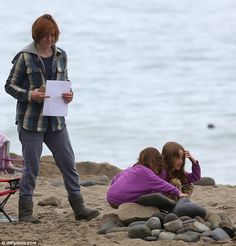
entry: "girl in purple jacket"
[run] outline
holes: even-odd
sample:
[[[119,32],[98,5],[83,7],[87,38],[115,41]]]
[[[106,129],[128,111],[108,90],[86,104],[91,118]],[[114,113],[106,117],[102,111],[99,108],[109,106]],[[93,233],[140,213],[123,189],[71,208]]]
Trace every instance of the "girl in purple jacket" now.
[[[163,167],[163,160],[161,155],[159,151],[153,147],[149,147],[141,151],[139,155],[138,162],[131,167],[124,170],[119,173],[113,178],[110,186],[107,192],[107,200],[110,205],[114,208],[118,208],[119,204],[130,202],[137,202],[137,200],[140,196],[153,193],[160,193],[165,194],[172,195],[176,197],[183,197],[188,195],[182,193],[179,189],[162,179],[158,176],[161,172]]]
[[[162,155],[164,162],[164,170],[161,172],[160,177],[177,187],[181,192],[185,193],[189,196],[192,194],[194,186],[192,183],[198,181],[201,177],[201,171],[200,166],[198,162],[191,154],[188,150],[185,150],[183,146],[175,142],[167,142],[162,149]],[[185,159],[188,158],[192,164],[192,171],[193,172],[189,173],[185,171]],[[178,198],[175,196],[170,197],[175,200]]]

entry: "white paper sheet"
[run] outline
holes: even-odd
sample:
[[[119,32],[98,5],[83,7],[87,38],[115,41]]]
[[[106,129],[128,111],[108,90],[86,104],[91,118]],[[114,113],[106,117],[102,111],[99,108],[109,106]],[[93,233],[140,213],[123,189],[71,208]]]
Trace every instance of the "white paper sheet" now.
[[[50,98],[45,98],[44,101],[43,112],[43,116],[67,116],[68,112],[68,104],[64,102],[63,98],[62,97],[62,93],[67,92],[69,92],[71,87],[71,82],[67,81],[47,80],[46,83],[46,89],[45,94],[46,96],[50,96]]]

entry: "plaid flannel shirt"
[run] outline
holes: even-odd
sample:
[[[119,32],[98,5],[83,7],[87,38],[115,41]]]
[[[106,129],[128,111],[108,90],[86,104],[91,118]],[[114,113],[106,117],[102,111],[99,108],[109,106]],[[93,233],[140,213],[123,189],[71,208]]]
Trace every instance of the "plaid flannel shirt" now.
[[[48,126],[48,122],[49,116],[42,116],[43,106],[43,102],[39,102],[31,101],[31,93],[34,89],[46,84],[47,77],[44,65],[40,57],[37,52],[34,42],[33,42],[16,55],[12,61],[13,65],[5,85],[6,92],[12,96],[17,99],[16,114],[16,124],[25,129],[30,131],[43,132],[47,131]],[[54,49],[54,54],[52,66],[52,80],[68,80],[67,69],[67,56],[65,52],[61,49],[55,46]],[[65,117],[55,117],[50,116],[51,130],[54,131],[62,130],[65,126]]]

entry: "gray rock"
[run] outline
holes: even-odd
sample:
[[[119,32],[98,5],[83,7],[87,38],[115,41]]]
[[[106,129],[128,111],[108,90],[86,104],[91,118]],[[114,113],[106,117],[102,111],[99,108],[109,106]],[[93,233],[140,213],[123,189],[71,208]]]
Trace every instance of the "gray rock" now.
[[[188,216],[180,216],[179,219],[181,219],[185,224],[185,221],[192,220],[192,218]]]
[[[180,234],[188,231],[192,231],[200,233],[202,232],[192,224],[188,224],[188,225],[182,228],[182,231],[180,228],[176,233],[176,234]]]
[[[135,221],[131,223],[127,226],[129,227],[137,225],[145,225],[146,221]]]
[[[161,229],[155,229],[151,231],[151,236],[153,236],[159,238],[160,233],[164,230]]]
[[[199,241],[201,234],[197,232],[191,231],[187,231],[187,232],[180,234],[176,235],[175,239],[178,240],[183,240],[185,242],[195,242]]]
[[[190,219],[183,221],[183,226],[186,226],[195,222],[196,221],[198,220],[195,219]],[[181,216],[180,218],[182,218]],[[190,217],[189,216],[189,218],[190,218]]]
[[[121,204],[118,209],[118,216],[121,221],[126,225],[127,225],[135,221],[146,220],[147,220],[152,217],[153,214],[159,212],[159,209],[155,207],[149,207],[140,205],[136,203],[123,203],[125,204]]]
[[[195,182],[194,181],[194,185],[207,186],[215,186],[216,184],[214,179],[210,177],[202,177],[199,181]]]
[[[178,216],[177,215],[173,213],[169,213],[169,215],[168,213],[164,219],[164,224],[169,222],[172,221],[179,219],[178,218]]]
[[[232,239],[235,235],[235,232],[234,232],[232,224],[226,221],[223,221],[219,223],[219,227],[222,228]]]
[[[150,229],[151,230],[157,229],[161,229],[161,223],[159,218],[157,217],[151,217],[146,223],[146,227],[147,225]]]
[[[161,232],[159,236],[159,240],[174,240],[176,236],[175,233],[169,232]]]
[[[172,221],[171,221],[164,224],[164,229],[165,227],[166,231],[170,232],[174,232],[174,233],[178,230],[184,227],[182,225],[183,222],[179,219],[176,220]]]
[[[197,230],[197,231],[202,233],[203,232],[210,231],[210,227],[209,229],[205,224],[203,224],[197,221],[196,220],[193,224],[194,226]]]
[[[209,237],[213,237],[212,236],[213,231],[211,230],[203,232],[201,236]]]
[[[162,194],[158,193],[153,193],[149,194],[140,196],[137,200],[137,204],[138,203],[144,206],[151,206],[156,207],[160,209],[167,210],[167,211],[171,209],[175,206],[175,201],[169,198]]]
[[[204,242],[215,242],[215,240],[211,237],[203,236],[202,235],[200,239]]]
[[[183,222],[183,230],[179,230],[177,233],[179,234],[187,231],[193,231],[201,233],[207,231],[211,230],[206,225],[201,223],[194,219],[193,218],[192,223],[190,219],[188,224]]]
[[[160,220],[162,227],[163,227],[165,217],[167,216],[167,213],[161,212],[156,212],[158,213],[154,213],[153,216],[154,217],[158,217]]]
[[[94,180],[80,180],[80,185],[86,187],[91,186],[96,184],[96,181]]]
[[[105,234],[112,231],[112,228],[123,227],[124,227],[124,225],[118,217],[118,215],[114,214],[106,214],[105,216],[104,214],[100,220],[99,225],[99,229],[97,231],[98,234]]]
[[[195,219],[199,222],[203,224],[205,224],[205,220],[201,217],[200,216],[196,216]]]
[[[143,239],[143,240],[148,241],[157,241],[158,238],[153,236],[149,236],[144,238]]]
[[[128,234],[129,237],[132,238],[140,238],[142,239],[146,237],[151,235],[151,230],[145,225],[137,225],[135,226],[129,227]]]
[[[110,181],[108,176],[104,175],[97,177],[95,181],[97,183],[95,184],[101,185],[105,185],[109,184]]]
[[[230,238],[226,232],[222,229],[220,228],[215,228],[217,229],[213,230],[212,235],[213,239],[217,240],[215,241],[224,240],[230,240]]]
[[[188,231],[192,231],[192,230],[191,226],[186,226],[184,227],[179,229],[174,233],[179,234],[180,234],[184,233]]]
[[[47,205],[56,206],[60,206],[61,204],[61,202],[59,198],[55,197],[50,197],[48,198],[47,198],[38,202],[38,205],[41,206],[49,206]]]

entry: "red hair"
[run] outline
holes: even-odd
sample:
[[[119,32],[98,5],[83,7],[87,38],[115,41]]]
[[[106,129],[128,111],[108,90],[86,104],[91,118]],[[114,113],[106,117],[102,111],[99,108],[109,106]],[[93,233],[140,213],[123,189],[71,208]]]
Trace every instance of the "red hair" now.
[[[57,24],[51,15],[47,14],[44,14],[36,19],[32,26],[32,36],[33,40],[37,43],[44,37],[49,34],[53,32],[55,32],[55,42],[57,42],[59,37],[60,32]]]

